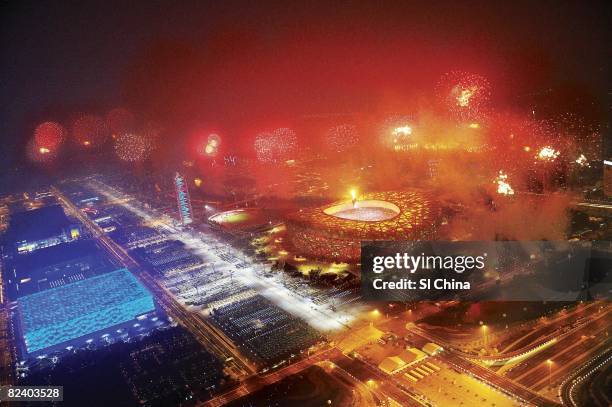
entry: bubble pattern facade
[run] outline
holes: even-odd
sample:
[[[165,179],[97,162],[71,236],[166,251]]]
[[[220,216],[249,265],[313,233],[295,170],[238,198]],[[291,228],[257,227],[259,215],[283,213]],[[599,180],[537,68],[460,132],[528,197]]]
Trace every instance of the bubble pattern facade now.
[[[40,351],[105,329],[134,319],[138,316],[154,311],[155,307],[152,296],[126,268],[23,297],[18,300],[21,328],[28,353]]]
[[[358,200],[376,200],[388,202],[395,205],[399,208],[399,214],[393,218],[379,221],[362,221],[342,218],[324,213],[326,209],[332,206],[344,203],[338,202],[323,207],[303,210],[291,216],[287,224],[289,239],[294,249],[300,254],[315,259],[354,262],[358,261],[360,257],[361,241],[376,240],[430,240],[435,238],[439,209],[427,192],[415,191],[372,192],[361,196]]]

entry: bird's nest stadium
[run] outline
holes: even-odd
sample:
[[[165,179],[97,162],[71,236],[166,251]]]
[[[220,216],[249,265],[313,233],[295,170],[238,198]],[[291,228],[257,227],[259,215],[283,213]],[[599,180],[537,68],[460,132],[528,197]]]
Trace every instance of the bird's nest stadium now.
[[[427,192],[410,191],[406,192],[380,192],[365,194],[356,201],[341,201],[323,207],[303,210],[292,215],[286,224],[290,242],[296,251],[311,258],[347,262],[359,262],[361,241],[382,240],[432,240],[435,236],[436,224],[439,217],[439,209]]]

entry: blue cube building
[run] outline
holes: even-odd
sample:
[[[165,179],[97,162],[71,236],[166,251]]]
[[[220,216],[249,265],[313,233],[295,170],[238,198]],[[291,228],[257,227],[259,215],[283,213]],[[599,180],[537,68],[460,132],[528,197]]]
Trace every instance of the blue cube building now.
[[[57,346],[132,320],[139,316],[154,311],[155,307],[151,294],[126,268],[115,271],[22,297],[17,301],[20,314],[20,323],[26,349],[29,354]]]

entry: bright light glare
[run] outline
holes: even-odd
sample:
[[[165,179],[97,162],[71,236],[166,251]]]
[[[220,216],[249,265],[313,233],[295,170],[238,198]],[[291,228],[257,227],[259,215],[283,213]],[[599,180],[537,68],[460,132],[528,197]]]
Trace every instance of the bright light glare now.
[[[412,128],[409,126],[402,126],[395,128],[393,131],[393,135],[398,136],[407,136],[412,134]]]
[[[507,182],[508,178],[508,175],[504,173],[504,172],[500,170],[496,179],[495,182],[497,185],[497,193],[503,195],[514,195],[514,191],[510,184]]]

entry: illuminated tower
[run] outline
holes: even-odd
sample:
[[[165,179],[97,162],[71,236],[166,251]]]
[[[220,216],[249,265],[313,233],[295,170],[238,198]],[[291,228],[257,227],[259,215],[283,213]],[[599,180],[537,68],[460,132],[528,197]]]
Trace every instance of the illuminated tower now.
[[[177,172],[174,179],[176,193],[180,217],[183,225],[191,224],[193,220],[192,209],[187,185],[185,181],[184,177]]]

